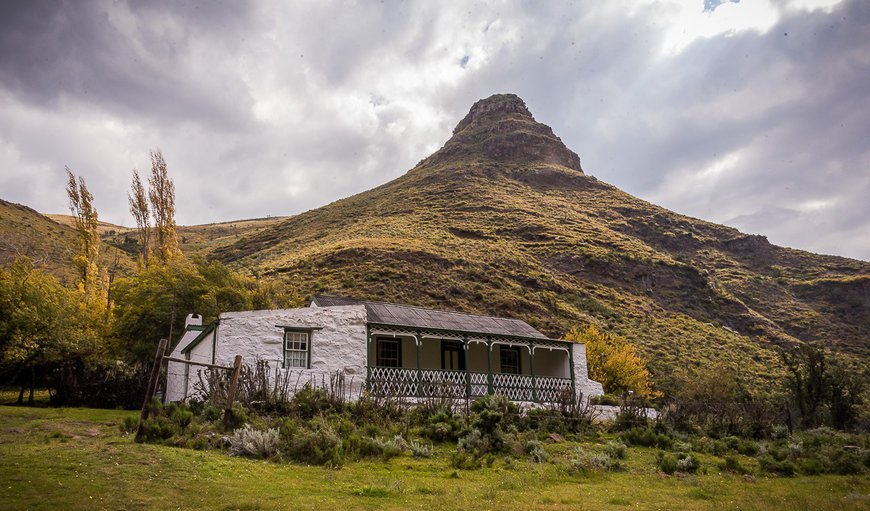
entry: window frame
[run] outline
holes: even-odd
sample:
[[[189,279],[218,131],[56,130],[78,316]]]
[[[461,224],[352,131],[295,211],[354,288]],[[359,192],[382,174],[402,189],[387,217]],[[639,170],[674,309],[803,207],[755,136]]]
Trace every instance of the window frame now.
[[[285,326],[284,330],[282,344],[282,369],[310,369],[311,363],[311,357],[313,329],[287,328]],[[294,349],[288,348],[288,334],[305,334],[306,338],[305,343],[305,349]],[[301,353],[305,353],[305,366],[289,366],[287,356],[288,352]],[[291,341],[294,342],[301,342],[299,341]]]
[[[522,375],[522,360],[520,348],[519,346],[499,345],[500,365],[500,372],[503,374],[513,374]],[[513,353],[516,357],[516,372],[505,372],[505,355],[508,353]],[[514,366],[508,365],[509,368]]]
[[[375,367],[403,368],[402,338],[386,337],[375,337]],[[396,347],[397,365],[394,366],[390,365],[383,365],[382,361],[384,360],[381,355],[381,347],[382,343],[395,343]]]

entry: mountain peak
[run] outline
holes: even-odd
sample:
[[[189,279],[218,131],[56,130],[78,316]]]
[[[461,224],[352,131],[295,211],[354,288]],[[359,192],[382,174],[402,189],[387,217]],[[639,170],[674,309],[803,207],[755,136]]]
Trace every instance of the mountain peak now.
[[[444,147],[429,158],[431,163],[440,163],[452,160],[478,159],[482,158],[504,163],[560,165],[577,171],[582,172],[578,155],[566,147],[559,137],[555,135],[550,127],[536,121],[521,98],[514,94],[496,94],[474,103],[469,112],[457,125],[453,132],[453,136]]]
[[[473,104],[469,112],[456,127],[453,132],[455,134],[459,133],[471,125],[480,124],[488,122],[497,122],[500,120],[511,117],[524,118],[534,122],[534,118],[526,106],[524,101],[518,96],[514,94],[496,94],[487,98],[479,100]]]

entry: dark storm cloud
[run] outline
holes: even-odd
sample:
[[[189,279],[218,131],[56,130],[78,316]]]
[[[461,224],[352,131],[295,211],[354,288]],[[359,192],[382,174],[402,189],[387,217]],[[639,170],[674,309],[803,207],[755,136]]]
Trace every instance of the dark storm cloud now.
[[[300,3],[89,2],[0,4],[0,175],[0,196],[50,212],[63,212],[62,168],[66,163],[87,177],[104,220],[124,223],[130,168],[148,168],[147,150],[161,147],[179,190],[178,221],[192,223],[297,213],[395,179],[443,143],[474,101],[498,92],[514,92],[581,157],[585,170],[638,196],[683,213],[767,235],[774,243],[870,259],[869,154],[864,139],[870,130],[870,107],[867,100],[870,6],[858,0],[816,10],[759,2],[636,2],[629,7],[607,3],[390,2],[360,5],[324,2]]]
[[[245,17],[243,12],[229,11],[217,3],[201,8],[180,3],[136,2],[130,4],[84,1],[66,2],[0,2],[0,81],[4,88],[29,103],[43,107],[55,107],[67,97],[96,104],[119,115],[158,120],[206,122],[216,128],[244,125],[248,117],[243,87],[233,83],[221,83],[221,90],[190,71],[189,41],[204,34],[198,27],[207,27],[209,31],[219,31],[227,37],[239,34],[234,29]]]

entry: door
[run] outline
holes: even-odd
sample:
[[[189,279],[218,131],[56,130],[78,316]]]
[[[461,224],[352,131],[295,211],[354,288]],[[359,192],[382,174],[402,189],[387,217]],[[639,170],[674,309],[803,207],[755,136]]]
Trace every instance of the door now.
[[[441,340],[441,359],[442,369],[447,370],[459,370],[464,371],[466,367],[465,362],[465,351],[463,348],[461,341],[449,340]]]

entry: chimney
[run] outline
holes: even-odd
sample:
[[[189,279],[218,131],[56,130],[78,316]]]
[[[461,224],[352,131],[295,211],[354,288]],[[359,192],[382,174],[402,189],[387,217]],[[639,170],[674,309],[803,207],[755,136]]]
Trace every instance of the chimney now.
[[[188,314],[185,320],[185,330],[187,330],[189,326],[202,326],[202,316],[198,314]]]

